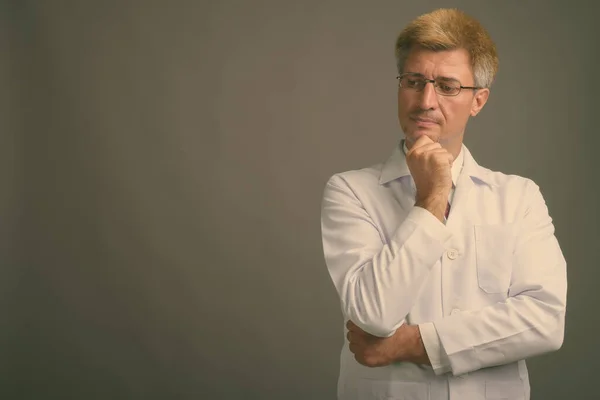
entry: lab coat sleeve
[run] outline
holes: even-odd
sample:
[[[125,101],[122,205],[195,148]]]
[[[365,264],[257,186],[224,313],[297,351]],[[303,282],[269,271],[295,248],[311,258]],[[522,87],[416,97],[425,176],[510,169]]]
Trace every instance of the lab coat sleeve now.
[[[487,367],[505,364],[556,350],[562,346],[564,335],[567,287],[566,263],[554,233],[554,227],[544,200],[536,184],[527,180],[528,187],[524,200],[527,205],[524,212],[523,223],[516,239],[515,251],[511,259],[513,263],[511,282],[506,300],[474,311],[463,311],[433,322],[444,350],[450,362],[452,373],[458,375]]]
[[[447,355],[444,350],[441,343],[437,332],[433,323],[430,322],[419,324],[419,330],[421,335],[421,339],[425,348],[427,355],[435,374],[440,375],[451,371],[450,362]]]
[[[351,320],[364,331],[379,337],[390,337],[404,321],[411,308],[422,285],[434,264],[439,260],[445,249],[444,243],[452,236],[445,226],[427,210],[415,206],[387,241],[346,180],[339,175],[334,175],[326,184],[322,201],[321,224],[323,250],[328,271],[339,296],[344,317]]]

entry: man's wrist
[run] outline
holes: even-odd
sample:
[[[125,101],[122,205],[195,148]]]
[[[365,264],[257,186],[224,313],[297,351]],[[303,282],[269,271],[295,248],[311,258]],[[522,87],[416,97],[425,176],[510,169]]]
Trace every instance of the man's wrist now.
[[[416,364],[431,365],[423,343],[418,325],[408,325],[406,335],[402,335],[401,340],[402,342],[398,345],[399,351],[397,361],[402,362],[410,362]]]
[[[414,363],[418,364],[427,365],[432,365],[427,354],[426,350],[421,334],[419,326],[415,324],[415,344],[413,348],[414,350]]]
[[[448,201],[448,195],[441,194],[422,198],[417,197],[415,204],[417,206],[423,208],[427,210],[437,218],[443,222],[446,209]]]

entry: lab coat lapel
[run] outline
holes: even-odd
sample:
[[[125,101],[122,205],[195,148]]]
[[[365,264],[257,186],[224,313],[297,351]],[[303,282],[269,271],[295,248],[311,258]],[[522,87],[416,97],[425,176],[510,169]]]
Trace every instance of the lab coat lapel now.
[[[457,223],[457,220],[464,220],[469,218],[468,208],[469,202],[469,197],[474,186],[471,176],[467,173],[463,170],[459,176],[456,186],[454,196],[452,200],[450,213],[446,222],[446,226],[450,229]]]
[[[395,147],[392,154],[387,161],[383,165],[379,181],[380,185],[391,191],[391,194],[406,214],[414,207],[415,201],[415,197],[414,182],[411,176],[406,160],[405,156],[401,148],[402,142]]]
[[[464,159],[463,167],[460,174],[456,185],[454,197],[452,201],[450,213],[446,224],[450,229],[463,227],[473,220],[471,204],[472,197],[474,194],[474,189],[477,185],[474,180],[491,186],[495,186],[489,175],[489,170],[478,165],[468,149],[465,145],[463,145]]]

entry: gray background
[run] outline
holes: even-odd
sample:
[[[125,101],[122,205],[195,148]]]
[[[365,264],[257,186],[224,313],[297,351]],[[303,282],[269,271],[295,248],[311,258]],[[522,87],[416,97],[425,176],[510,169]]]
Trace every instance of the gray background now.
[[[566,339],[562,351],[530,361],[534,400],[597,398],[593,376],[600,368],[598,333],[598,212],[597,167],[598,25],[595,12],[582,2],[380,1],[139,1],[28,1],[0,2],[0,180],[0,311],[0,399],[334,399],[343,329],[338,300],[322,259],[319,220],[322,189],[330,174],[380,162],[387,158],[400,135],[396,119],[395,36],[411,18],[440,6],[458,6],[482,21],[496,41],[500,57],[500,69],[487,108],[468,126],[466,143],[481,165],[535,179],[547,199],[569,267],[569,296]]]

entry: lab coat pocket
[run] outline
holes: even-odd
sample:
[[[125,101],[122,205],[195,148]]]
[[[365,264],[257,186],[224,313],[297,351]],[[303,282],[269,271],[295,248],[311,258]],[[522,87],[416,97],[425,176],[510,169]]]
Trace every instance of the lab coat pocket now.
[[[510,283],[514,245],[515,241],[514,226],[510,224],[499,224],[495,225],[475,225],[474,228],[476,252],[476,263],[478,283],[481,289],[487,293],[507,293]]]
[[[358,400],[430,400],[429,395],[429,382],[417,382],[369,379],[362,379],[359,381]]]
[[[523,383],[519,381],[515,382],[511,381],[506,382],[494,381],[487,381],[486,384],[486,399],[503,400],[525,400],[525,389]]]

